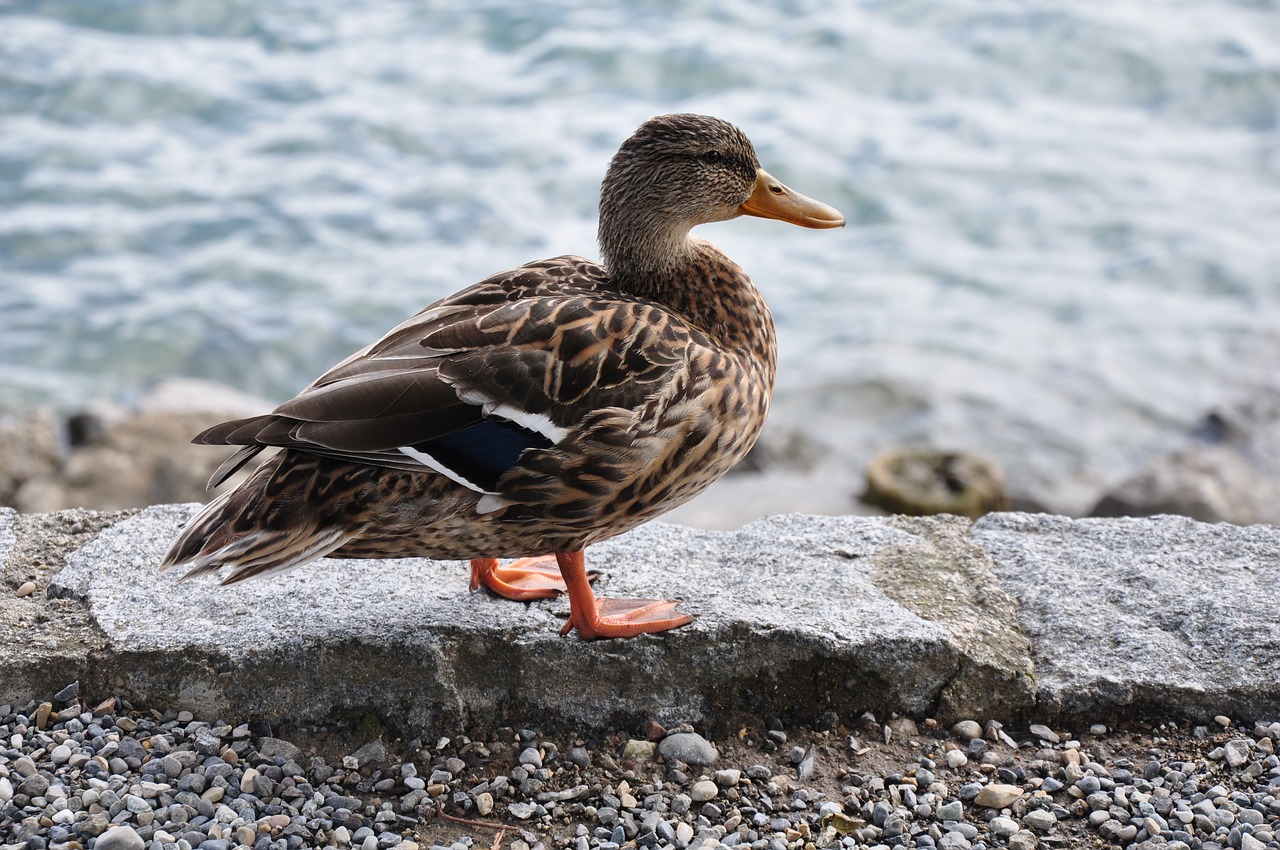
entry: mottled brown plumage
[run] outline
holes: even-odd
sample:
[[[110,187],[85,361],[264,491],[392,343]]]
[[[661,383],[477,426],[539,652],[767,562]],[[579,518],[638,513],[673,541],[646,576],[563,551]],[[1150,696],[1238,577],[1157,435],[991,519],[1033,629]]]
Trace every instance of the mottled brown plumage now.
[[[227,582],[293,568],[321,556],[472,558],[473,580],[511,598],[535,598],[569,590],[572,627],[588,638],[658,631],[690,621],[671,601],[595,599],[582,563],[582,549],[660,515],[699,493],[736,464],[755,442],[768,411],[776,366],[774,327],[768,308],[746,274],[711,244],[688,235],[694,225],[752,213],[818,228],[843,224],[836,211],[789,191],[760,168],[748,139],[732,125],[704,116],[676,115],[651,119],[622,145],[602,187],[600,237],[603,265],[570,255],[541,261],[493,276],[431,306],[334,368],[270,414],[222,424],[201,433],[195,442],[242,446],[215,476],[215,484],[268,446],[281,449],[238,488],[210,503],[172,546],[163,566],[189,565],[189,576],[231,567]],[[544,564],[526,562],[503,569],[493,558],[555,555],[563,582]]]

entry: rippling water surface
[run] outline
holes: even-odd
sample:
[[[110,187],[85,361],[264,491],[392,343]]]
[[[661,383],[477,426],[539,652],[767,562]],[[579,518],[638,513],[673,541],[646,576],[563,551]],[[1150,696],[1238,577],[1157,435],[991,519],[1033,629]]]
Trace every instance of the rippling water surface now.
[[[843,464],[905,440],[982,450],[1003,462],[1015,491],[1072,511],[1177,439],[1212,405],[1280,384],[1280,7],[1274,2],[768,2],[443,2],[0,2],[0,409],[123,397],[172,372],[213,378],[282,400],[338,359],[434,299],[501,268],[565,252],[594,255],[595,195],[609,156],[636,124],[661,111],[700,111],[734,120],[752,137],[767,168],[800,190],[842,208],[851,222],[843,232],[814,232],[748,219],[702,229],[750,271],[775,306],[783,349],[775,428],[801,427],[836,448]]]

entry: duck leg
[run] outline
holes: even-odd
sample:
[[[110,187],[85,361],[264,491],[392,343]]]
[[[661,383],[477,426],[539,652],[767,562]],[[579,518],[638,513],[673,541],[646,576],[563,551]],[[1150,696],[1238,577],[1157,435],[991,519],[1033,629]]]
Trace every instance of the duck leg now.
[[[569,619],[561,630],[563,636],[575,629],[583,639],[632,637],[640,634],[666,631],[692,622],[694,617],[676,610],[679,600],[613,599],[596,597],[590,586],[590,574],[586,571],[583,551],[557,553],[555,557],[568,592],[570,605]]]
[[[549,555],[519,559],[506,566],[502,566],[497,558],[480,558],[471,560],[471,571],[470,590],[475,591],[484,586],[500,596],[517,601],[528,601],[558,596],[568,590],[554,556]],[[587,574],[587,582],[597,579],[600,573],[594,571]]]

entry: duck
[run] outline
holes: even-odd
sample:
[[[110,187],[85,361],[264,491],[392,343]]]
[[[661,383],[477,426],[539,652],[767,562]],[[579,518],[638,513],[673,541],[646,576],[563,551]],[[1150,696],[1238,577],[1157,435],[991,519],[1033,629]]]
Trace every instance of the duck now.
[[[183,578],[225,572],[223,584],[280,573],[320,559],[417,558],[471,561],[471,585],[519,602],[568,594],[570,612],[560,634],[577,633],[582,639],[627,638],[674,629],[693,621],[676,600],[598,597],[583,553],[592,545],[625,532],[694,498],[733,467],[755,444],[770,407],[777,365],[776,327],[763,296],[743,270],[712,243],[690,233],[697,226],[751,215],[817,229],[842,227],[845,219],[836,209],[793,191],[762,168],[752,143],[736,125],[707,115],[671,114],[650,118],[624,141],[606,170],[599,201],[598,262],[568,254],[497,273],[438,301],[339,363],[270,413],[218,424],[195,436],[195,444],[237,447],[210,479],[211,490],[266,449],[275,450],[240,485],[212,500],[180,531],[160,569],[184,568]]]

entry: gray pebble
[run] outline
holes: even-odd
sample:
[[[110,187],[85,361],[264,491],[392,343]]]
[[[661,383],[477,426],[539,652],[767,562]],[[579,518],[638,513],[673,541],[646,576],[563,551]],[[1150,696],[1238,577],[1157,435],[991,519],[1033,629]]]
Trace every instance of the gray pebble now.
[[[1027,812],[1023,817],[1023,823],[1030,828],[1042,832],[1046,832],[1053,828],[1057,822],[1056,816],[1051,812],[1041,809],[1037,809]]]
[[[681,732],[667,735],[658,745],[657,749],[660,756],[668,762],[679,761],[694,767],[708,767],[715,763],[719,757],[714,747],[701,735],[691,732]]]
[[[963,816],[963,804],[958,800],[953,800],[938,807],[936,814],[937,819],[943,821],[959,821]]]
[[[1044,741],[1055,744],[1060,743],[1061,738],[1048,727],[1040,724],[1032,724],[1029,728],[1030,733],[1036,737]]]
[[[952,831],[944,833],[938,840],[937,847],[941,850],[971,850],[972,844],[965,836],[958,831]]]
[[[97,837],[95,844],[95,850],[143,850],[145,843],[141,836],[131,827],[127,825],[117,825],[108,829]]]
[[[1233,739],[1224,745],[1226,762],[1231,767],[1238,768],[1248,763],[1251,749],[1253,742],[1248,739]]]

